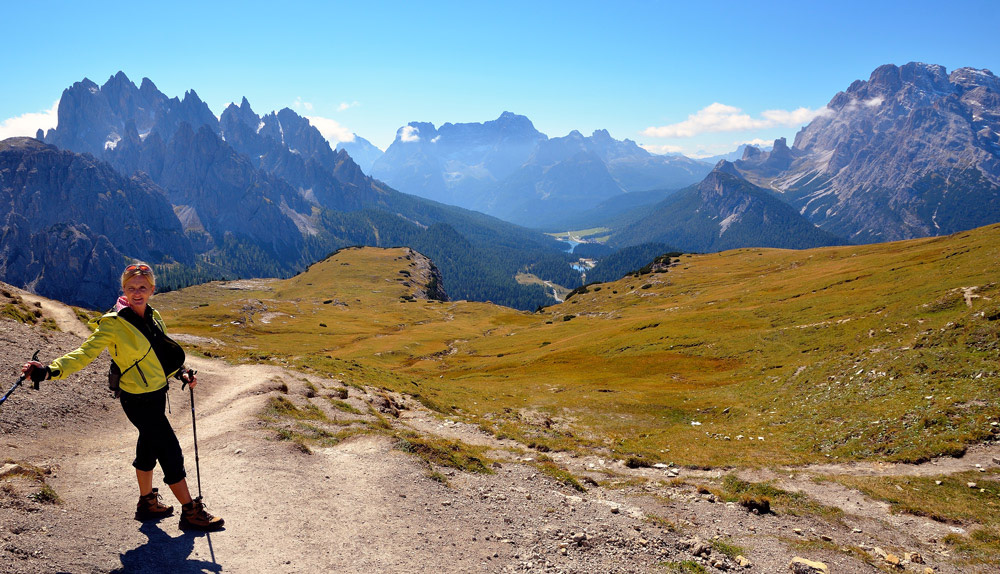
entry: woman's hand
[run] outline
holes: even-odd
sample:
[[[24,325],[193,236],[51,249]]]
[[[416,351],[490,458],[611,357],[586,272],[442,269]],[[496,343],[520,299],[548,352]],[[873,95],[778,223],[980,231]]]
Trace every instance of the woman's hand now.
[[[48,370],[43,364],[37,361],[29,361],[23,365],[21,371],[24,376],[29,378],[34,382],[39,382],[48,378]]]
[[[193,389],[197,383],[196,371],[189,369],[182,373],[181,377],[183,381]]]

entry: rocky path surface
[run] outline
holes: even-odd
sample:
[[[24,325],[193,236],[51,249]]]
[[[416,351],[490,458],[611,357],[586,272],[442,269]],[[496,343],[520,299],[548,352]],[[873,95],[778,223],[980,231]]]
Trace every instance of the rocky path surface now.
[[[195,392],[201,482],[209,510],[226,518],[226,530],[209,534],[181,532],[175,518],[144,524],[132,520],[137,494],[131,461],[136,433],[116,404],[102,393],[106,363],[93,366],[67,383],[47,383],[41,391],[25,391],[0,409],[0,466],[9,472],[0,481],[0,570],[13,573],[96,572],[348,572],[670,572],[699,565],[706,572],[787,572],[796,556],[822,562],[835,573],[881,572],[891,568],[882,554],[899,556],[904,571],[953,573],[977,571],[953,566],[939,540],[956,526],[889,512],[888,507],[835,484],[813,482],[813,474],[847,473],[936,474],[994,464],[995,449],[973,449],[968,457],[910,467],[853,465],[755,471],[746,477],[769,481],[846,512],[840,521],[787,513],[754,515],[737,504],[719,502],[706,486],[718,483],[725,471],[626,467],[621,461],[546,453],[577,476],[593,478],[584,493],[564,485],[532,465],[544,454],[482,432],[477,426],[443,418],[400,396],[407,408],[389,422],[398,429],[484,446],[495,461],[492,474],[474,474],[437,467],[447,484],[430,476],[425,462],[396,448],[396,440],[384,435],[364,435],[306,454],[287,441],[278,441],[258,416],[282,385],[294,389],[307,381],[321,388],[332,382],[266,365],[232,366],[216,360],[191,358],[201,382]],[[79,337],[63,333],[46,334],[10,321],[0,321],[3,373],[10,373],[30,346],[50,358],[78,344]],[[174,388],[171,395],[171,420],[185,450],[191,488],[197,490],[189,395]],[[61,502],[51,505],[30,498],[38,485],[11,467],[38,468]],[[351,400],[375,403],[378,392],[351,388]],[[161,484],[167,503],[178,505]],[[60,323],[74,319],[62,309]]]

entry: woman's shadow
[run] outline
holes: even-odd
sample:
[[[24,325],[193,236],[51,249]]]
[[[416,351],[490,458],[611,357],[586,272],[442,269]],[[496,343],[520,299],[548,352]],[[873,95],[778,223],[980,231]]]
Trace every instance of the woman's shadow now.
[[[214,551],[209,533],[201,532],[183,532],[180,536],[172,537],[165,532],[154,522],[146,522],[138,529],[149,538],[146,543],[120,555],[122,567],[114,570],[110,574],[150,574],[167,572],[181,574],[194,574],[217,573],[222,571],[222,566],[215,561]],[[210,561],[189,558],[193,552],[196,538],[206,537],[211,557]]]

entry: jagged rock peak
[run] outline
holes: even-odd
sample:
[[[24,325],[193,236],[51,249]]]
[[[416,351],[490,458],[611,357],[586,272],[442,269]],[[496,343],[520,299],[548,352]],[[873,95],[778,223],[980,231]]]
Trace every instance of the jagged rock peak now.
[[[487,122],[483,125],[490,126],[497,126],[508,132],[534,132],[535,128],[530,119],[525,116],[516,114],[505,110],[495,121]]]
[[[197,103],[202,103],[202,101],[194,89],[186,91],[183,99],[183,103],[188,103],[189,101]]]
[[[728,174],[742,179],[742,176],[736,167],[734,163],[726,160],[720,160],[713,169],[713,174],[715,172]],[[748,149],[750,149],[748,145]]]
[[[743,155],[741,159],[744,161],[748,161],[753,160],[760,157],[763,152],[758,146],[754,145],[747,145],[744,149]]]
[[[139,88],[141,93],[145,94],[149,94],[160,93],[154,82],[147,77],[143,77]]]
[[[111,76],[103,86],[101,86],[102,91],[112,86],[120,86],[129,85],[134,88],[135,86],[123,71],[118,71],[115,75]]]

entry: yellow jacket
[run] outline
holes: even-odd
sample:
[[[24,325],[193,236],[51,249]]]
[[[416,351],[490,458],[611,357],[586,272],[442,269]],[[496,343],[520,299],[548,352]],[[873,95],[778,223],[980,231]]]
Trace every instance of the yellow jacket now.
[[[53,361],[50,367],[52,379],[62,379],[82,369],[99,356],[106,347],[121,371],[120,389],[125,392],[135,394],[147,393],[159,390],[166,386],[169,378],[178,372],[183,363],[183,351],[178,365],[169,367],[172,372],[166,373],[150,342],[139,329],[124,318],[118,316],[118,312],[109,312],[98,318],[91,320],[87,325],[95,330],[88,339],[77,349]],[[150,308],[153,320],[165,337],[166,332],[165,325],[158,312]]]

